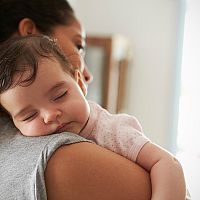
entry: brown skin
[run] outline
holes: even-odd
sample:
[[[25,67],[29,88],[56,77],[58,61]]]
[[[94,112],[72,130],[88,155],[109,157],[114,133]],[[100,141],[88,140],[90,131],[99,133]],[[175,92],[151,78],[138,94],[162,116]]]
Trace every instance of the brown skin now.
[[[83,46],[81,47],[85,48],[85,38],[86,36],[84,31],[81,25],[78,20],[74,20],[71,25],[66,26],[66,25],[57,25],[49,36],[53,38],[56,38],[58,43],[67,56],[74,67],[79,69],[82,73],[86,83],[88,84],[92,81],[93,77],[86,65],[84,61],[84,53],[83,49],[79,49],[78,45],[79,46]],[[13,35],[27,36],[25,35],[34,34],[39,35],[41,34],[36,27],[34,23],[31,19],[27,18],[25,18],[20,21],[18,28],[18,32],[17,32]],[[76,56],[76,55],[80,55],[81,56]]]
[[[93,144],[83,142],[76,144],[63,146],[58,149],[49,160],[45,173],[45,177],[48,200],[81,200],[112,200],[110,199],[119,200],[146,200],[150,199],[151,193],[151,186],[149,174],[136,164],[112,152]],[[69,56],[76,54],[78,50],[76,44],[81,39],[84,44],[81,27],[77,20],[71,26],[67,27],[62,26],[56,27],[51,36],[56,37],[59,43],[75,67],[80,67],[86,82],[90,83],[92,79],[92,76],[85,65],[84,60],[79,57]],[[24,36],[28,34],[40,34],[32,20],[25,18],[19,23],[18,32],[14,34]]]
[[[83,142],[81,143],[64,146],[58,149],[51,158],[48,163],[45,173],[45,179],[46,183],[48,200],[94,200],[135,200],[147,200],[151,198],[151,191],[149,174],[137,165],[128,160],[123,157],[94,144]]]

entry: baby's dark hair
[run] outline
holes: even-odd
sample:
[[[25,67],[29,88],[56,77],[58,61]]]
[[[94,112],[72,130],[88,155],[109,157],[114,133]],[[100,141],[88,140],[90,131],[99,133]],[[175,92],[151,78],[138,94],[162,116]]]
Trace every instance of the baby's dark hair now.
[[[18,27],[21,20],[25,18],[31,19],[35,24],[37,28],[42,34],[46,35],[50,35],[55,27],[59,25],[70,25],[73,20],[75,19],[75,15],[73,10],[67,0],[0,0],[0,42],[4,41],[11,37],[14,33],[18,31]]]
[[[0,94],[8,90],[8,89],[17,85],[27,86],[34,82],[37,74],[38,67],[38,63],[44,58],[51,59],[55,60],[59,62],[63,68],[65,72],[69,73],[73,78],[74,74],[74,69],[73,67],[63,52],[59,47],[55,40],[52,39],[47,36],[40,36],[28,35],[30,36],[18,37],[14,37],[6,41],[0,45],[0,50],[1,48],[0,55]],[[29,72],[25,79],[22,79],[23,72]],[[16,80],[14,80],[14,76],[19,73],[19,78]]]

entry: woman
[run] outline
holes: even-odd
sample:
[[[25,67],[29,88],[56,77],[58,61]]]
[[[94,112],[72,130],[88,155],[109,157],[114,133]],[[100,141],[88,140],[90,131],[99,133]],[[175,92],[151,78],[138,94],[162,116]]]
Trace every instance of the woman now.
[[[0,199],[57,199],[61,200],[68,199],[83,199],[95,199],[108,200],[113,199],[117,200],[140,199],[150,199],[150,182],[148,174],[142,169],[124,158],[98,146],[78,136],[68,133],[51,135],[46,137],[28,138],[24,137],[13,127],[11,122],[5,117],[1,117],[0,122],[0,142],[1,144],[0,157],[1,162],[0,173],[3,176],[0,187]],[[2,42],[14,35],[43,34],[56,38],[61,47],[69,58],[74,67],[79,67],[87,83],[92,80],[92,76],[86,67],[83,60],[85,43],[85,35],[79,22],[76,18],[73,10],[68,3],[64,0],[0,0],[0,41]]]

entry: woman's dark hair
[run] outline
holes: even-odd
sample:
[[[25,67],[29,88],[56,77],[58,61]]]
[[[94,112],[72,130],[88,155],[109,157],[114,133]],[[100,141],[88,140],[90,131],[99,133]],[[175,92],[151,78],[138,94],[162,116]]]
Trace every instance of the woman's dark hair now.
[[[42,33],[46,35],[50,34],[55,26],[60,25],[67,25],[71,23],[75,19],[75,15],[73,10],[69,3],[65,0],[0,0],[0,42],[3,42],[16,32],[18,29],[19,22],[24,18],[28,18],[32,20],[35,24],[38,30]]]
[[[1,94],[10,88],[19,85],[26,86],[31,84],[35,80],[37,73],[38,67],[38,63],[44,58],[55,60],[59,62],[64,71],[71,75],[73,77],[74,73],[74,69],[67,58],[65,56],[62,50],[60,49],[55,40],[52,39],[47,36],[40,36],[28,35],[30,36],[18,37],[13,37],[4,42],[0,46],[0,94]],[[28,76],[22,79],[23,73],[28,71]],[[20,76],[15,79],[13,78],[18,74]]]

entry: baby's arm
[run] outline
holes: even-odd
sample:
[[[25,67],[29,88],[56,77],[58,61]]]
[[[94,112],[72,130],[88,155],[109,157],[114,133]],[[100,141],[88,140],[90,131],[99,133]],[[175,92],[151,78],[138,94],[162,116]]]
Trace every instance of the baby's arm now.
[[[180,164],[175,157],[165,150],[158,146],[150,142],[147,142],[143,147],[139,153],[136,162],[145,169],[150,172],[151,181],[152,185],[152,200],[184,200],[186,195],[186,189],[184,176],[182,168]]]

